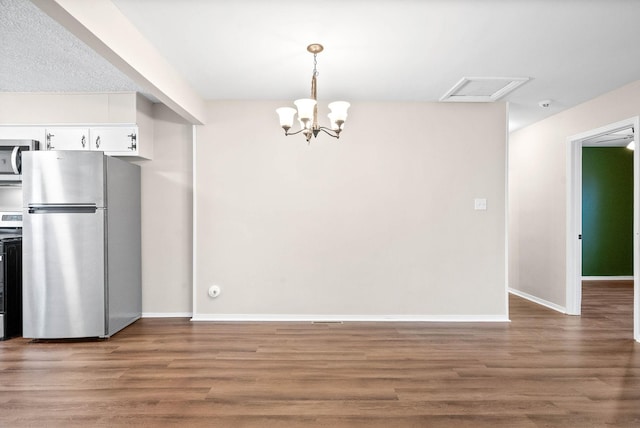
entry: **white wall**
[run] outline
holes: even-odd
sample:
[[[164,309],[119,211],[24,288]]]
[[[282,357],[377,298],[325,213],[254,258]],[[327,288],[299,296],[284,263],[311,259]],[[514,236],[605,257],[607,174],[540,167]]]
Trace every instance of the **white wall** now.
[[[509,237],[509,287],[563,308],[566,304],[566,193],[567,178],[566,163],[567,138],[571,136],[636,116],[640,114],[640,80],[510,134],[509,143],[509,216],[510,220]]]
[[[143,161],[137,162],[141,167],[142,193],[142,304],[143,316],[190,316],[192,303],[192,192],[192,126],[164,105],[155,104],[153,111],[154,135],[154,157],[152,161]]]
[[[137,98],[135,94],[126,92],[120,93],[20,93],[3,92],[0,95],[0,112],[1,124],[65,124],[98,123],[136,123],[136,104]]]
[[[384,103],[354,103],[342,138],[338,141],[322,134],[308,146],[302,136],[283,136],[274,109],[287,102],[209,102],[207,125],[198,127],[196,171],[196,254],[195,319],[416,319],[506,319],[505,256],[505,206],[506,108],[504,104]],[[208,298],[207,289],[213,283],[222,286],[222,293],[217,299]],[[488,198],[488,211],[474,211],[474,198]]]

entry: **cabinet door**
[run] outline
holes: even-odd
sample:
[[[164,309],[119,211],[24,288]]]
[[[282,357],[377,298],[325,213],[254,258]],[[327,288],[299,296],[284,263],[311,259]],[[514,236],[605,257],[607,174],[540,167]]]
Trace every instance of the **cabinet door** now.
[[[48,150],[89,150],[89,128],[69,127],[57,127],[55,128],[48,128],[46,131],[46,143],[44,147],[41,144],[41,149]]]
[[[111,155],[130,156],[137,155],[137,127],[133,126],[125,126],[121,127],[90,128],[91,142],[91,150],[99,150]]]
[[[40,142],[40,147],[44,147],[45,141],[45,127],[19,126],[0,126],[0,139],[16,139],[21,140],[25,139],[30,140],[35,140]]]

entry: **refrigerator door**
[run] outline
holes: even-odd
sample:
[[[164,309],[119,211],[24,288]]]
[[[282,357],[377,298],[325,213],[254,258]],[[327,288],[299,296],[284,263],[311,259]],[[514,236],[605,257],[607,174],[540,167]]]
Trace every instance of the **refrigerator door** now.
[[[23,337],[44,339],[67,338],[101,337],[106,335],[105,292],[105,210],[82,206],[78,208],[62,206],[33,206],[23,212]]]
[[[25,207],[31,204],[90,204],[100,207],[105,207],[105,177],[104,156],[102,152],[79,151],[28,151],[23,154],[23,202]]]

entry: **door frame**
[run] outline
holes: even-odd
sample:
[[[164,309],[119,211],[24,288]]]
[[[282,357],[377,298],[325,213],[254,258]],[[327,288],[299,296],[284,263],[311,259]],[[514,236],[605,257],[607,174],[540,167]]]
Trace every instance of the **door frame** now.
[[[572,315],[580,315],[582,298],[582,242],[580,238],[582,231],[582,148],[585,140],[591,139],[631,127],[635,130],[634,137],[635,146],[633,162],[634,167],[633,214],[633,267],[634,289],[634,339],[640,343],[640,289],[639,285],[640,261],[639,237],[640,223],[640,117],[637,116],[568,137],[567,142],[567,210],[566,259],[566,313]]]

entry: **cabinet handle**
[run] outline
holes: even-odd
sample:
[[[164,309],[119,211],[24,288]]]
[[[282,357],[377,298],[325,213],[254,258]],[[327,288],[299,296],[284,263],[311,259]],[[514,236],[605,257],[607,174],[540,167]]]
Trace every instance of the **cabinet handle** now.
[[[99,135],[96,139],[96,148],[98,148],[99,150],[100,146],[100,141],[101,139]]]
[[[47,141],[46,146],[47,150],[51,150],[56,148],[51,144],[51,138],[55,136],[54,134],[48,133],[47,132],[46,139]]]
[[[81,143],[83,148],[85,148],[86,144],[86,137],[83,135],[81,139]]]
[[[20,174],[21,165],[20,160],[21,147],[17,146],[15,146],[12,151],[11,160],[12,169],[15,175],[16,174]]]
[[[128,136],[131,140],[131,145],[127,148],[134,152],[137,148],[137,137],[135,133],[133,133],[128,135]]]

